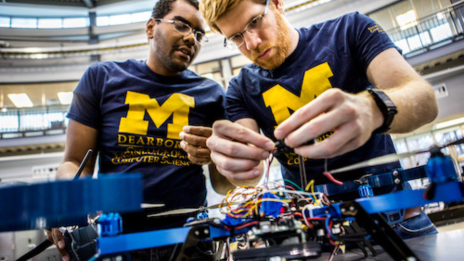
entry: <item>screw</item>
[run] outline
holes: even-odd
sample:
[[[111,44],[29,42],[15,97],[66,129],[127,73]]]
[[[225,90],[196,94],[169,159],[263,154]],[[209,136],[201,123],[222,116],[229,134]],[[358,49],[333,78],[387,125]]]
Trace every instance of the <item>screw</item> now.
[[[352,211],[356,210],[355,209],[354,206],[350,206],[349,210]]]
[[[396,179],[394,180],[395,184],[399,184],[401,181],[398,179]]]
[[[345,208],[341,208],[341,212],[345,212],[347,210]]]
[[[207,234],[209,234],[209,230],[208,229],[204,229],[204,233]]]
[[[198,230],[196,232],[195,230],[195,235],[199,236],[199,234],[200,234]]]

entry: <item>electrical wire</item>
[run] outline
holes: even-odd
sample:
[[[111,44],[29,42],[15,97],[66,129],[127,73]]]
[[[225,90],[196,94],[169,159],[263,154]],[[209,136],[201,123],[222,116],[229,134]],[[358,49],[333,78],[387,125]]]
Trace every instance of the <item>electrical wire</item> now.
[[[283,179],[285,183],[286,182],[287,182],[293,185],[298,189],[301,191],[303,191],[303,189],[299,186],[293,182],[287,179]]]

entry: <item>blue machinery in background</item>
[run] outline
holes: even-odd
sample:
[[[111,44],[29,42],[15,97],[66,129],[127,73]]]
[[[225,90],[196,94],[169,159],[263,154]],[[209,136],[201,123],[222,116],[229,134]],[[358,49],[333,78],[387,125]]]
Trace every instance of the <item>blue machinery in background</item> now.
[[[0,187],[0,232],[8,231],[31,230],[74,225],[87,225],[87,214],[98,211],[107,212],[113,211],[126,212],[139,210],[142,202],[142,183],[140,175],[113,175],[96,179],[87,178],[76,180],[59,181],[24,185],[23,184]]]

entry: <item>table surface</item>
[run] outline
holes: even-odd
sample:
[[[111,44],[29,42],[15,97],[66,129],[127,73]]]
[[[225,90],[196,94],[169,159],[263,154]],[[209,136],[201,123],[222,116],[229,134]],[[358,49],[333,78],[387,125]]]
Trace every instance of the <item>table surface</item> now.
[[[448,261],[460,260],[464,260],[464,229],[462,229],[426,236],[404,240],[415,253],[421,261],[450,260]],[[364,260],[389,261],[394,260],[379,246],[374,246],[374,248],[377,252],[377,256],[374,257],[368,250],[369,257],[365,258],[363,253],[359,249],[355,249],[348,251],[344,254],[340,253],[333,258],[333,261],[341,260],[346,261]],[[328,260],[331,253],[323,253],[320,257],[313,260]]]

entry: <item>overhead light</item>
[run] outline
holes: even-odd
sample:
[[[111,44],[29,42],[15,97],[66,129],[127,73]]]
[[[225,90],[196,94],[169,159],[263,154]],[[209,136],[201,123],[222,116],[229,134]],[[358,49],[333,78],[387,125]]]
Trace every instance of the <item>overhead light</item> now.
[[[401,30],[405,30],[418,24],[416,15],[414,11],[415,10],[411,10],[407,12],[397,16],[396,19],[399,25]]]
[[[18,94],[8,94],[8,96],[13,103],[16,107],[33,107],[33,103],[32,102],[26,93],[20,93]]]
[[[441,129],[452,126],[464,123],[464,117],[460,118],[459,118],[444,122],[436,124],[436,129]]]
[[[70,105],[73,98],[73,92],[58,92],[58,97],[60,101],[60,103],[64,105]]]

